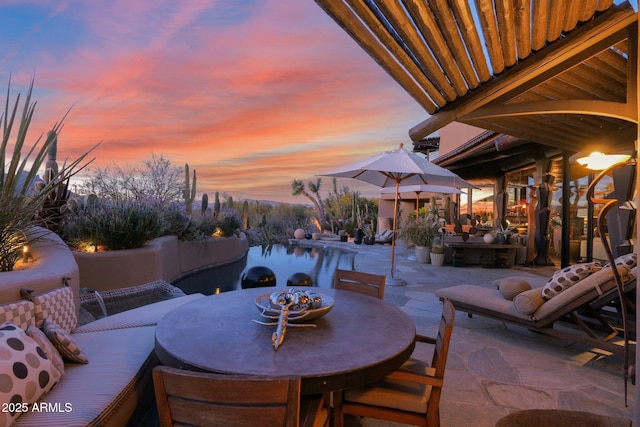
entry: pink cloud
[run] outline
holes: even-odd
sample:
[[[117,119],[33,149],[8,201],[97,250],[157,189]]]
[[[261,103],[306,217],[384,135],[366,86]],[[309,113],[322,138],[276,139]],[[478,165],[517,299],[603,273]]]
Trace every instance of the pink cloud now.
[[[150,157],[151,152],[163,154],[179,165],[188,162],[198,170],[200,192],[234,193],[250,198],[292,200],[290,183],[294,179],[311,180],[320,172],[407,142],[407,129],[427,116],[314,2],[274,0],[257,2],[247,6],[242,2],[117,1],[74,3],[74,7],[52,7],[51,19],[69,17],[85,24],[87,42],[72,50],[34,52],[39,64],[21,64],[15,79],[25,84],[36,68],[36,88],[39,101],[34,127],[46,130],[73,104],[59,143],[62,156],[76,156],[98,141],[104,141],[96,152],[97,164],[133,163]],[[358,185],[353,180],[339,185]]]

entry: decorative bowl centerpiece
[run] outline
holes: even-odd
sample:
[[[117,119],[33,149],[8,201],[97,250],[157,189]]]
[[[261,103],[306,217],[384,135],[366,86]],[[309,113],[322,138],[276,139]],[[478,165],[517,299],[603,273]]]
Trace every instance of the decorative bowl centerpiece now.
[[[311,289],[307,290],[302,290],[298,288],[294,288],[283,291],[279,291],[263,294],[256,298],[255,303],[259,311],[264,315],[270,317],[278,317],[281,313],[286,305],[290,304],[288,314],[288,323],[307,323],[318,319],[330,311],[334,304],[334,299],[330,296],[318,293]]]

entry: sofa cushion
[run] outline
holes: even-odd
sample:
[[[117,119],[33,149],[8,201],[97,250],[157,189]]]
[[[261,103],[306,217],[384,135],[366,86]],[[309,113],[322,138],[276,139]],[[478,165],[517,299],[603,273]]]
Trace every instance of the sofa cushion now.
[[[81,333],[126,328],[157,325],[158,321],[168,312],[188,302],[204,297],[204,294],[196,293],[166,300],[146,305],[102,318],[79,327],[74,330],[74,334]]]
[[[542,290],[542,295],[546,302],[547,301],[561,293],[563,291],[574,285],[590,275],[598,271],[602,268],[600,264],[596,262],[592,262],[590,263],[581,263],[572,265],[557,271],[554,274],[545,285]]]
[[[43,330],[47,337],[55,346],[65,360],[73,362],[85,364],[89,362],[83,351],[72,336],[67,331],[48,319],[45,319],[43,325]]]
[[[34,326],[29,326],[26,331],[27,335],[35,341],[44,351],[47,356],[58,370],[62,376],[64,374],[64,362],[61,355],[53,344],[46,336],[43,331],[39,329]]]
[[[42,348],[37,345],[21,328],[10,322],[0,325],[0,402],[7,404],[11,403],[16,406],[5,408],[0,413],[0,425],[10,426],[23,412],[30,412],[32,404],[36,402],[57,383],[61,375],[46,355]]]
[[[76,334],[72,335],[84,350],[91,363],[86,365],[82,364],[68,363],[65,370],[65,375],[58,385],[43,398],[42,402],[67,406],[63,410],[56,412],[33,412],[17,421],[15,427],[66,426],[106,425],[118,425],[114,419],[115,413],[133,400],[134,406],[137,402],[132,393],[146,371],[154,346],[154,337],[155,327],[142,327],[89,333]],[[119,425],[125,425],[127,420],[123,420]]]
[[[512,300],[519,294],[523,292],[531,289],[531,285],[527,282],[523,280],[519,279],[505,278],[500,283],[498,289],[500,293],[504,298],[508,300]]]
[[[516,310],[521,313],[526,315],[530,315],[534,313],[537,309],[545,303],[545,302],[539,289],[535,288],[520,293],[513,298],[513,303]]]
[[[35,323],[34,303],[30,301],[18,301],[17,302],[0,305],[0,324],[11,322],[15,324],[24,330]]]
[[[72,288],[65,286],[33,297],[35,315],[36,327],[42,328],[44,319],[49,319],[70,333],[77,325],[77,313]]]

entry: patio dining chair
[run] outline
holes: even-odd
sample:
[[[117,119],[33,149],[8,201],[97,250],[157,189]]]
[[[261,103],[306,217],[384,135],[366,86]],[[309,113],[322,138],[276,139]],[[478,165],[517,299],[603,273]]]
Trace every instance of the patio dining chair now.
[[[355,292],[375,297],[380,299],[384,299],[384,295],[386,280],[386,276],[363,272],[358,272],[349,270],[335,269],[335,277],[334,288],[344,290]]]
[[[243,376],[196,372],[160,366],[153,369],[153,377],[160,427],[167,427],[175,425],[187,425],[209,427],[225,427],[229,426],[244,427],[262,426],[295,427],[302,426],[317,427],[328,425],[328,416],[322,397],[314,398],[300,397],[301,379],[267,379],[251,378]]]
[[[334,425],[340,427],[344,426],[344,415],[349,414],[420,426],[440,426],[439,403],[442,390],[449,345],[455,321],[455,308],[449,300],[444,300],[442,315],[437,335],[433,338],[416,335],[416,343],[426,343],[434,345],[431,365],[412,357],[398,369],[377,382],[370,385],[333,393]]]

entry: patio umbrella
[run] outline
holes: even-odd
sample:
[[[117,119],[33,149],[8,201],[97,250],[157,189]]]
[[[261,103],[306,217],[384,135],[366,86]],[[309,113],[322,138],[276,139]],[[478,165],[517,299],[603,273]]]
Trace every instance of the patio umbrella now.
[[[453,194],[462,194],[461,190],[455,187],[435,185],[405,185],[398,188],[399,195],[401,198],[403,193],[415,193],[416,199],[416,218],[419,218],[419,197],[422,192],[432,193]],[[387,187],[380,190],[380,194],[395,194],[395,187]]]
[[[387,284],[394,285],[402,285],[407,284],[404,280],[394,277],[395,257],[395,236],[397,229],[397,212],[399,189],[400,185],[438,185],[461,188],[475,187],[454,173],[430,162],[423,157],[405,150],[402,143],[399,148],[389,151],[319,174],[319,175],[340,178],[352,178],[367,182],[382,188],[387,187],[395,188],[394,212],[392,230],[394,234],[392,241],[391,268],[391,277]]]

